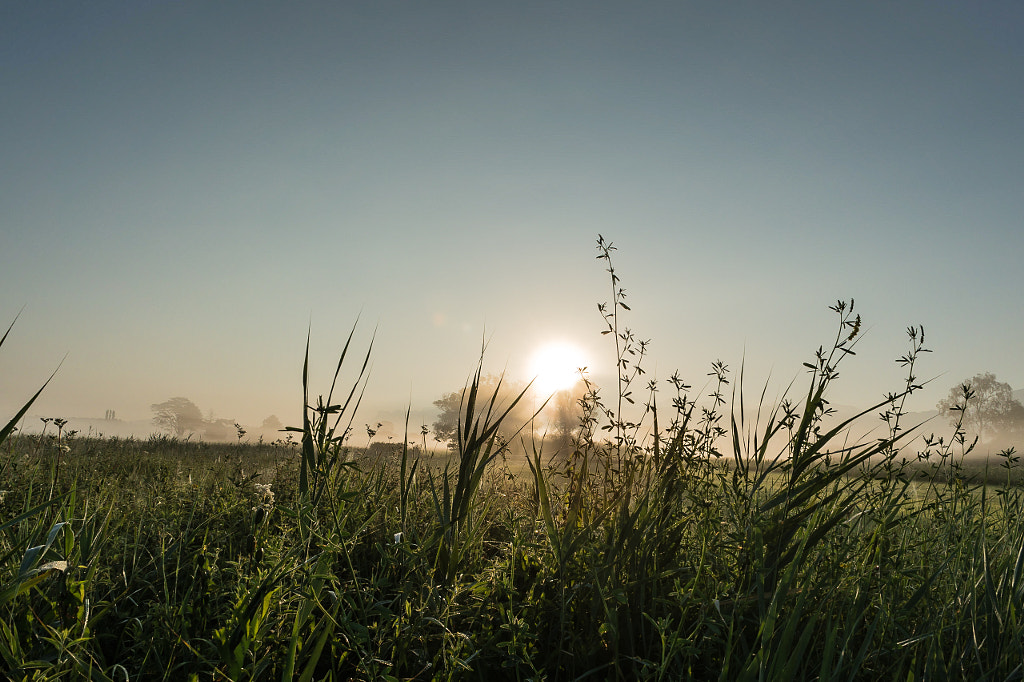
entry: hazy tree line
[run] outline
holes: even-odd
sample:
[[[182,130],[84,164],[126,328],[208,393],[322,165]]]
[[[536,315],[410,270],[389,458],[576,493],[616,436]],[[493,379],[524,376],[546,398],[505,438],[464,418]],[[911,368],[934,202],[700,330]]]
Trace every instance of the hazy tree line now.
[[[991,446],[1006,446],[1024,443],[1024,404],[1015,398],[1010,385],[997,380],[995,374],[988,372],[978,374],[950,389],[949,394],[935,406],[954,427],[962,419],[962,425],[968,436]],[[540,405],[532,401],[521,401],[504,422],[499,437],[513,444],[516,430],[524,424],[529,424],[520,434],[544,436],[546,452],[562,452],[571,446],[572,436],[579,432],[582,409],[580,402],[586,391],[582,382],[572,389],[557,393],[549,399],[546,406],[535,416]],[[463,400],[465,389],[444,394],[433,403],[439,413],[433,427],[434,439],[454,447],[460,415],[464,414]],[[525,387],[523,383],[505,382],[492,375],[484,378],[480,393],[485,399],[497,393],[499,406],[509,404]]]
[[[273,440],[278,437],[278,431],[284,427],[274,414],[266,418],[257,432],[252,434],[233,419],[214,418],[212,413],[205,417],[197,405],[186,397],[175,397],[161,403],[152,404],[150,409],[154,412],[153,423],[161,429],[178,438],[195,437],[211,441],[220,441],[241,440],[247,436],[262,438]]]
[[[978,374],[956,386],[935,406],[954,426],[963,412],[962,426],[970,437],[978,436],[979,442],[999,445],[1016,444],[1024,440],[1024,405],[1014,397],[1011,385],[997,380],[994,373]],[[545,402],[542,398],[527,398],[519,401],[502,424],[498,437],[515,450],[520,449],[517,435],[530,440],[543,438],[546,453],[566,452],[580,427],[582,408],[580,402],[587,390],[581,381],[575,388],[556,393]],[[205,416],[195,403],[185,397],[175,397],[152,406],[154,424],[175,437],[197,437],[213,441],[241,440],[246,435],[272,440],[278,437],[283,426],[276,416],[270,415],[253,434],[233,420]],[[432,426],[434,440],[449,447],[455,446],[459,421],[465,413],[464,389],[445,393],[432,403],[439,412]],[[523,382],[508,381],[493,374],[482,378],[480,389],[480,404],[496,395],[495,407],[503,410],[527,387]],[[376,434],[369,431],[370,441]]]

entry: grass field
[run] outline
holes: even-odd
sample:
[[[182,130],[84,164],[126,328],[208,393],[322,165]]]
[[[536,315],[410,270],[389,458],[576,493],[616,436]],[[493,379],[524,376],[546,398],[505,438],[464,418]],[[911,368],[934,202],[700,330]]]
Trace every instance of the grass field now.
[[[307,395],[295,445],[208,444],[169,439],[115,440],[0,434],[0,667],[10,679],[178,680],[577,679],[864,680],[1019,679],[1024,669],[1024,496],[1014,452],[1002,453],[982,479],[958,464],[971,447],[960,429],[953,440],[924,439],[901,421],[903,398],[917,389],[913,366],[924,349],[923,330],[911,329],[906,385],[852,423],[886,414],[887,436],[851,443],[848,423],[826,428],[827,391],[861,329],[851,305],[836,304],[837,336],[810,360],[800,399],[777,406],[744,402],[742,381],[716,362],[717,390],[695,401],[677,378],[669,397],[637,388],[644,349],[621,324],[617,280],[604,244],[614,292],[605,318],[620,356],[620,382],[609,398],[590,391],[570,450],[552,458],[541,444],[520,440],[512,457],[497,436],[506,407],[478,391],[480,372],[469,385],[454,451],[422,458],[408,448],[379,459],[347,444],[351,401]]]

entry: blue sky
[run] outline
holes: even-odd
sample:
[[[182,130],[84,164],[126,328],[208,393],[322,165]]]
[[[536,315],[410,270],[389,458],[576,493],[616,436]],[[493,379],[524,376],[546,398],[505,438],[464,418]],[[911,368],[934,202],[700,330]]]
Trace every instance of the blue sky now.
[[[594,257],[598,233],[617,244],[616,265],[633,309],[626,323],[652,344],[648,369],[664,380],[676,369],[699,388],[712,360],[747,366],[747,381],[781,389],[834,330],[829,303],[853,296],[868,331],[838,384],[835,400],[861,405],[899,386],[907,325],[924,325],[930,349],[919,375],[937,378],[917,403],[926,410],[955,383],[986,370],[1017,388],[1024,386],[1021,254],[1024,246],[1024,11],[1018,3],[598,2],[279,3],[180,2],[7,3],[0,10],[0,320],[24,311],[0,356],[1,408],[11,412],[68,355],[37,409],[47,415],[149,417],[149,405],[182,394],[218,416],[255,424],[271,413],[290,423],[299,419],[301,363],[307,328],[311,326],[314,376],[325,389],[342,342],[358,316],[357,344],[377,333],[365,420],[412,405],[424,421],[439,394],[462,386],[487,336],[487,369],[526,378],[532,351],[549,340],[567,339],[587,350],[594,378],[606,384],[613,365],[595,304],[608,299],[607,277]]]

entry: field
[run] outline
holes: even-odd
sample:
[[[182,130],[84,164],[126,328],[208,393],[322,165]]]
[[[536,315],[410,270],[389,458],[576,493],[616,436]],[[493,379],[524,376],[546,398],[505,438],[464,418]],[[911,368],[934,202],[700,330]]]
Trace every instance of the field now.
[[[1015,452],[1007,450],[988,469],[970,472],[960,464],[972,445],[960,428],[950,440],[927,438],[901,422],[903,399],[917,389],[913,368],[923,348],[923,331],[911,328],[906,385],[853,422],[827,426],[827,389],[861,329],[850,305],[836,303],[837,336],[811,359],[800,399],[775,406],[744,400],[742,380],[713,364],[717,385],[711,396],[692,397],[678,379],[670,396],[637,388],[644,347],[619,325],[622,306],[609,260],[614,299],[604,312],[620,358],[620,382],[609,398],[589,391],[570,447],[558,453],[521,437],[508,450],[499,430],[508,406],[479,391],[480,371],[467,388],[461,426],[451,453],[423,456],[427,443],[377,458],[349,444],[350,401],[308,396],[295,444],[208,444],[167,438],[96,440],[51,431],[39,436],[1,433],[0,665],[10,679],[179,680],[631,679],[816,680],[1021,679],[1024,654],[1024,499]],[[883,413],[886,437],[849,441],[849,427]]]

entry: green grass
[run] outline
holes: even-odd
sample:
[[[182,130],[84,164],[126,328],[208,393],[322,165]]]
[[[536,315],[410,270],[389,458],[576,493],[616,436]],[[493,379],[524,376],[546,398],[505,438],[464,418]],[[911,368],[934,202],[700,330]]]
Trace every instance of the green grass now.
[[[309,367],[304,368],[304,408],[296,445],[215,445],[170,439],[110,440],[8,434],[0,447],[3,493],[0,505],[0,668],[11,679],[324,680],[757,679],[802,680],[1019,679],[1024,659],[1024,500],[1015,453],[1009,452],[982,477],[962,463],[971,446],[960,431],[951,442],[924,439],[900,421],[904,397],[920,388],[913,376],[924,345],[923,330],[911,328],[906,385],[850,423],[829,427],[827,395],[840,363],[849,363],[861,326],[851,304],[836,304],[837,336],[808,360],[806,385],[793,387],[794,399],[776,406],[744,397],[743,378],[714,363],[712,396],[693,396],[681,378],[641,388],[646,345],[621,324],[626,307],[611,260],[612,246],[598,243],[612,280],[612,304],[601,308],[618,354],[619,379],[608,397],[590,385],[569,455],[549,456],[541,443],[521,438],[512,457],[497,429],[508,409],[479,392],[480,372],[469,383],[455,450],[426,456],[406,443],[397,451],[363,451],[347,441],[363,375],[334,403],[340,361],[326,398],[311,400]],[[850,429],[886,412],[887,436],[855,442]]]

